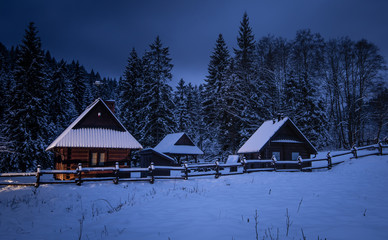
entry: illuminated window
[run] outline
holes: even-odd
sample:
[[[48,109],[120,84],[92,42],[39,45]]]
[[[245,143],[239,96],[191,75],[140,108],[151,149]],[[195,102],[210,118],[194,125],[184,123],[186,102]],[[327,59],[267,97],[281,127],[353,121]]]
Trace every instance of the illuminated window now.
[[[106,161],[106,153],[104,152],[91,152],[90,155],[90,165],[93,166],[104,166]]]
[[[106,156],[105,152],[101,153],[99,155],[99,165],[103,166],[105,164]]]
[[[98,162],[98,153],[94,152],[92,153],[91,154],[91,164],[92,166],[96,166]]]

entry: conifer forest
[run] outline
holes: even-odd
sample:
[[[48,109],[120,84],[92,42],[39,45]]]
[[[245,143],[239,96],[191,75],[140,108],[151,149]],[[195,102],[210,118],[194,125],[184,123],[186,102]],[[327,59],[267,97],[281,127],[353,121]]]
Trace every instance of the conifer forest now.
[[[376,45],[366,39],[351,39],[346,36],[334,39],[325,39],[319,34],[307,29],[298,30],[292,40],[273,35],[257,36],[252,30],[248,16],[245,12],[236,31],[236,40],[234,48],[227,45],[221,33],[214,40],[214,48],[209,54],[208,71],[205,79],[198,85],[185,81],[183,77],[176,86],[172,85],[173,60],[168,50],[175,46],[165,46],[159,35],[152,39],[146,52],[138,52],[135,45],[128,54],[128,61],[120,79],[100,77],[97,69],[89,71],[77,60],[67,62],[54,58],[48,49],[43,49],[38,26],[33,23],[27,25],[23,40],[8,49],[0,42],[0,171],[32,170],[39,164],[46,168],[52,167],[53,161],[52,153],[46,152],[46,147],[97,98],[116,100],[116,115],[126,128],[144,147],[153,147],[167,134],[175,132],[186,132],[205,153],[205,160],[225,159],[227,155],[235,153],[244,141],[266,120],[274,118],[280,113],[291,118],[311,142],[319,149],[347,149],[355,145],[361,145],[368,141],[372,142],[388,137],[388,79],[386,62]]]

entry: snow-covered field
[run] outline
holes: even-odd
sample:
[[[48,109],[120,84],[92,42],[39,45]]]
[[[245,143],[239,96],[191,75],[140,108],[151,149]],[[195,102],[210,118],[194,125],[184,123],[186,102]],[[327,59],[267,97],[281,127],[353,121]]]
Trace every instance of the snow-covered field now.
[[[30,187],[0,187],[0,239],[172,239],[326,239],[388,239],[388,156],[373,156],[351,160],[345,156],[346,161],[329,171],[307,172],[270,172],[254,173],[235,176],[207,177],[185,180],[157,180],[155,184],[134,182],[115,185],[110,182],[98,183],[84,183],[81,187],[72,184],[62,185],[43,185],[37,189]]]

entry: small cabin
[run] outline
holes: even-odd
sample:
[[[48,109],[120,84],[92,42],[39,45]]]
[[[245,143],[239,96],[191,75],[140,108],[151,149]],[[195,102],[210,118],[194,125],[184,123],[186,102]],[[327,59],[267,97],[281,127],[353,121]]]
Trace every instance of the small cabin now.
[[[265,121],[257,130],[242,146],[238,151],[238,154],[242,155],[247,159],[271,159],[273,155],[278,161],[287,160],[297,160],[299,155],[304,159],[309,159],[312,154],[317,154],[317,150],[293,122],[290,118],[279,116],[278,118],[271,120]]]
[[[83,167],[99,167],[114,166],[117,161],[121,167],[131,167],[131,152],[142,149],[141,144],[134,138],[114,115],[114,101],[104,101],[99,98],[87,107],[81,115],[67,128],[47,147],[46,151],[52,151],[54,154],[54,167],[58,170],[76,170],[80,162]],[[76,177],[68,174],[56,174],[55,178],[61,180],[72,179]]]
[[[193,160],[196,162],[198,161],[198,156],[204,154],[203,151],[196,146],[186,133],[180,132],[182,133],[175,133],[166,135],[158,145],[153,150],[160,152],[169,156],[176,160],[177,164],[181,164],[183,160],[184,161],[188,161]]]
[[[157,151],[151,148],[147,148],[139,152],[140,158],[140,167],[143,168],[148,168],[151,164],[152,163],[156,166],[179,166],[176,161],[176,160],[171,157],[167,155]],[[153,173],[154,176],[170,176],[170,170],[166,169],[155,169]],[[149,176],[148,175],[148,173],[142,172],[141,177]]]

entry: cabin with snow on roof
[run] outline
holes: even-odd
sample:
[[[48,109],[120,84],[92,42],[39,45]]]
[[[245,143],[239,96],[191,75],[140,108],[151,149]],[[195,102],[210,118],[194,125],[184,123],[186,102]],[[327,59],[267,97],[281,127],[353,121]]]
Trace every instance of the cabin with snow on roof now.
[[[179,133],[175,133],[166,135],[158,145],[154,149],[154,150],[167,155],[175,159],[177,164],[181,164],[183,160],[188,161],[192,158],[196,163],[198,160],[198,156],[204,154],[202,150],[197,147],[186,133],[183,132]]]
[[[238,151],[238,154],[242,155],[247,159],[271,159],[274,155],[277,161],[289,160],[297,160],[300,155],[304,159],[309,159],[312,154],[317,154],[317,150],[293,122],[290,118],[280,116],[276,119],[265,121],[257,130],[242,146]],[[312,164],[311,163],[303,163],[303,167],[308,167]],[[268,166],[255,166],[253,167],[270,167]],[[285,164],[284,168],[288,168]]]
[[[76,170],[79,162],[84,167],[101,167],[114,166],[117,161],[121,167],[131,167],[131,152],[142,149],[141,144],[134,138],[114,115],[114,101],[104,101],[99,98],[86,108],[84,112],[47,147],[46,151],[50,151],[54,152],[54,166],[56,170]],[[70,174],[56,174],[54,178],[62,180],[75,178],[75,176]],[[97,176],[95,174],[88,177]]]

